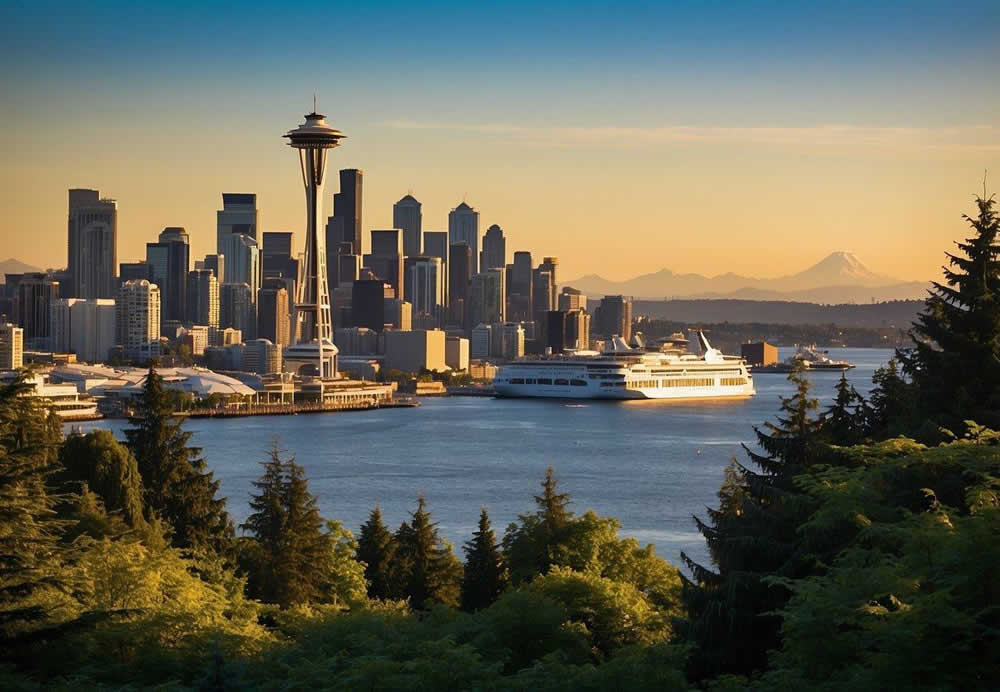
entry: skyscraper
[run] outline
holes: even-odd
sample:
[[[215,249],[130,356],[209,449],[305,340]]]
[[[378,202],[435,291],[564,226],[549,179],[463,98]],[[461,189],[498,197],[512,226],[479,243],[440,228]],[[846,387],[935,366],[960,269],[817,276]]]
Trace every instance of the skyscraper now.
[[[245,283],[223,283],[219,289],[219,328],[232,328],[240,330],[245,341],[256,337],[256,316],[255,303],[249,285]]]
[[[505,269],[491,269],[473,275],[469,285],[467,316],[469,329],[481,323],[505,322],[505,314],[506,295],[505,286]]]
[[[402,232],[398,229],[371,230],[371,253],[363,256],[363,266],[370,268],[378,277],[391,285],[395,292],[397,297],[404,298],[403,251],[403,245]]]
[[[68,239],[68,270],[71,284],[65,288],[73,297],[90,298],[112,298],[116,295],[117,283],[115,277],[117,266],[117,203],[111,199],[100,199],[98,190],[80,189],[69,189]]]
[[[319,227],[327,150],[336,147],[345,135],[325,123],[325,116],[314,111],[305,116],[305,122],[284,135],[290,146],[298,151],[306,197],[306,227],[305,248],[296,304],[296,311],[298,322],[296,332],[304,342],[289,348],[285,355],[293,368],[301,368],[308,364],[319,377],[335,377],[337,373],[336,360],[337,350],[333,342],[333,331],[327,269],[326,237]],[[354,190],[345,189],[345,174],[341,171],[342,195],[339,210],[337,195],[333,201],[335,214],[351,209],[355,223],[355,239],[360,245],[361,172],[356,170],[347,178]]]
[[[153,268],[145,261],[141,262],[120,263],[118,280],[119,284],[123,283],[130,280],[152,280],[153,274]]]
[[[393,227],[402,230],[403,238],[403,254],[408,257],[421,255],[422,249],[422,218],[421,203],[411,195],[408,194],[393,205]]]
[[[503,268],[506,266],[506,244],[502,229],[498,225],[494,224],[488,228],[483,238],[483,248],[480,257],[480,270]]]
[[[256,194],[250,193],[223,193],[223,209],[217,212],[217,242],[216,249],[219,254],[225,254],[222,248],[225,238],[232,234],[240,234],[248,236],[259,244],[261,240],[258,235],[259,223],[259,212],[256,207]]]
[[[558,297],[558,309],[562,311],[577,310],[587,310],[587,297],[579,290],[568,286],[563,288]]]
[[[451,244],[449,249],[448,290],[449,319],[451,323],[465,327],[466,322],[466,313],[469,285],[472,275],[472,251],[470,246],[464,242]]]
[[[184,228],[178,227],[167,227],[159,234],[158,243],[147,243],[147,262],[152,268],[152,280],[159,287],[162,302],[160,319],[168,321],[183,321],[186,316],[186,297],[187,275],[190,268],[189,245],[189,238]]]
[[[60,297],[60,283],[52,280],[45,273],[25,273],[17,285],[14,297],[14,311],[15,321],[23,330],[23,335],[26,345],[30,348],[46,348],[49,335],[49,313],[50,303]]]
[[[632,306],[631,299],[618,295],[606,296],[602,298],[595,314],[596,329],[598,333],[606,337],[610,337],[616,335],[620,336],[628,342],[631,338]]]
[[[395,298],[395,294],[391,286],[380,279],[362,280],[354,281],[352,288],[351,309],[351,319],[353,327],[366,327],[380,333],[385,327],[385,304],[386,300]]]
[[[535,321],[540,321],[545,317],[546,313],[556,308],[556,304],[553,302],[554,292],[552,274],[540,266],[532,271],[533,310]]]
[[[443,265],[439,257],[418,256],[406,258],[406,284],[405,299],[412,304],[413,318],[421,322],[425,325],[429,322],[435,323],[441,317],[441,313],[444,307],[444,286]]]
[[[123,282],[116,300],[116,344],[122,347],[126,358],[134,361],[143,362],[159,354],[159,342],[161,324],[160,315],[161,298],[159,289],[155,284],[145,280]]]
[[[116,341],[116,301],[112,299],[87,299],[69,298],[55,300],[50,307],[50,317],[51,347],[54,351],[75,353],[79,361],[96,363],[104,362]]]
[[[251,301],[256,304],[256,294],[259,289],[261,279],[259,247],[254,239],[243,234],[233,233],[224,239],[222,253],[225,257],[224,267],[225,275],[222,283],[246,283],[251,291]]]
[[[533,269],[531,253],[526,251],[518,251],[514,253],[511,271],[511,279],[508,290],[509,320],[520,322],[534,321],[533,308]]]
[[[258,338],[266,339],[281,347],[291,346],[289,313],[288,306],[288,293],[283,281],[279,279],[265,279],[258,298],[258,311],[257,332]]]
[[[558,258],[554,257],[544,257],[543,262],[539,265],[539,269],[544,272],[548,272],[551,280],[549,289],[550,293],[548,299],[549,309],[555,309],[558,302],[558,279],[557,274]]]
[[[334,216],[343,219],[343,228],[341,242],[351,242],[353,254],[362,255],[362,211],[363,171],[356,169],[341,169],[339,173],[340,191],[334,195]]]
[[[479,214],[464,201],[449,213],[449,243],[453,245],[460,242],[467,243],[472,253],[472,261],[471,265],[472,275],[481,271],[478,265],[479,247]]]
[[[220,323],[219,282],[212,269],[196,269],[189,272],[187,278],[187,308],[186,321],[194,325],[202,325],[210,328],[218,327]]]

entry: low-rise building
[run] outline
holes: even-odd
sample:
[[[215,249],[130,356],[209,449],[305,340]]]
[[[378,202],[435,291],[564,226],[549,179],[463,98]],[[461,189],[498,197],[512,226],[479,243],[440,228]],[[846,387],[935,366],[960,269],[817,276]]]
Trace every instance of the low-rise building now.
[[[0,370],[11,370],[23,367],[23,329],[7,322],[6,324],[0,324]]]
[[[388,330],[384,333],[385,345],[385,368],[418,374],[421,370],[444,371],[448,369],[445,360],[445,332],[434,328],[433,330]]]
[[[470,352],[470,343],[469,339],[457,336],[447,336],[445,344],[445,364],[453,371],[465,371],[469,368]]]

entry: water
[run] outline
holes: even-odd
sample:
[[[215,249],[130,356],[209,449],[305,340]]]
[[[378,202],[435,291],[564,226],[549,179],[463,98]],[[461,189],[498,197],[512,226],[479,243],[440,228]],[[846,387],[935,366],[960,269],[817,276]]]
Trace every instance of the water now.
[[[591,509],[622,521],[622,533],[655,545],[659,554],[677,565],[682,550],[700,562],[708,559],[705,543],[693,524],[692,515],[705,516],[705,506],[715,506],[725,467],[734,456],[744,458],[740,445],[754,441],[752,426],[774,418],[782,397],[793,391],[784,374],[755,375],[757,396],[740,402],[570,402],[554,400],[511,400],[476,397],[428,398],[417,408],[312,415],[192,420],[185,424],[217,477],[237,524],[246,518],[251,487],[274,437],[305,468],[324,517],[338,519],[355,532],[378,502],[391,529],[408,518],[422,492],[443,536],[459,547],[474,532],[481,505],[487,507],[498,534],[520,514],[534,511],[533,499],[548,464],[554,467],[561,489],[570,494],[575,512]],[[830,355],[858,364],[847,376],[863,395],[870,390],[872,373],[893,355],[890,349],[830,349]],[[810,373],[822,409],[831,403],[840,372]],[[83,429],[109,428],[121,439],[125,421],[109,420],[84,424]],[[781,349],[783,359],[795,349]]]

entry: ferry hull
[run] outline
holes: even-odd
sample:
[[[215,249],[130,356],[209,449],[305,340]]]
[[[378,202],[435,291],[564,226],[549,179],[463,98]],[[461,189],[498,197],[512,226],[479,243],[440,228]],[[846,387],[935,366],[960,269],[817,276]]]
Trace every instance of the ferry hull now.
[[[750,398],[756,394],[752,385],[728,387],[668,388],[633,389],[617,388],[610,390],[602,390],[597,387],[518,385],[494,383],[495,395],[500,398],[544,398],[577,399],[634,400],[709,400]]]

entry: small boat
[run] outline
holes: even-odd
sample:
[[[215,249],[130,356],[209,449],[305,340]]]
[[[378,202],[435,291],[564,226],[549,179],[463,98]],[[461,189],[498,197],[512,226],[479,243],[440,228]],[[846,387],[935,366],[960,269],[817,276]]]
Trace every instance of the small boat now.
[[[799,367],[803,367],[807,370],[824,371],[843,371],[856,367],[848,361],[831,359],[826,351],[820,351],[815,344],[810,346],[799,346],[796,352],[791,356],[783,361],[763,366],[753,366],[753,373],[788,373]]]

